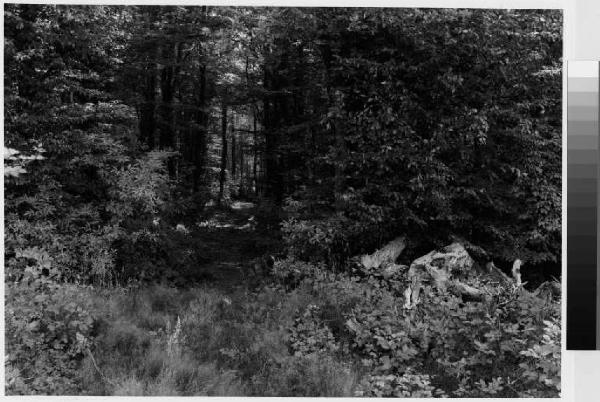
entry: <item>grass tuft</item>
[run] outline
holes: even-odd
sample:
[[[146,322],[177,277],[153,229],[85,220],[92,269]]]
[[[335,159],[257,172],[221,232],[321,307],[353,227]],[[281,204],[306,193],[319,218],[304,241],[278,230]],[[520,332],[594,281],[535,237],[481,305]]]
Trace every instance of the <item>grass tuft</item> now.
[[[98,294],[94,301],[102,318],[93,352],[99,369],[107,380],[99,381],[98,371],[89,357],[83,360],[81,374],[81,385],[90,395],[151,396],[350,396],[357,383],[355,371],[330,356],[310,357],[293,355],[287,342],[289,334],[286,329],[293,324],[293,317],[310,305],[311,297],[306,291],[298,290],[286,293],[276,287],[266,287],[254,293],[242,290],[226,295],[214,288],[200,288],[184,290],[155,285],[151,288],[122,291],[115,290],[113,294]],[[106,307],[107,297],[110,301]]]

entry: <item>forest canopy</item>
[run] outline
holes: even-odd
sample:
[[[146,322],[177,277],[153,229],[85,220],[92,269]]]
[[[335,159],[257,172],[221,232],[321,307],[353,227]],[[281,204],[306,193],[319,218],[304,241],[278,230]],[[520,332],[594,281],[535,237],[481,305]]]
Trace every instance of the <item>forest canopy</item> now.
[[[461,238],[480,251],[509,261],[517,256],[531,263],[560,263],[561,115],[561,17],[558,11],[379,9],[287,9],[179,7],[81,7],[7,5],[6,16],[6,116],[5,145],[31,154],[34,144],[41,144],[50,158],[41,163],[48,171],[31,179],[95,202],[104,202],[102,191],[113,184],[104,174],[127,164],[126,156],[153,151],[175,151],[169,158],[169,177],[178,183],[177,203],[188,199],[199,209],[210,199],[223,203],[235,197],[268,198],[277,206],[298,202],[298,218],[287,227],[298,232],[303,224],[331,230],[331,241],[347,248],[333,253],[341,259],[376,246],[404,231],[420,241],[443,244],[451,237]]]

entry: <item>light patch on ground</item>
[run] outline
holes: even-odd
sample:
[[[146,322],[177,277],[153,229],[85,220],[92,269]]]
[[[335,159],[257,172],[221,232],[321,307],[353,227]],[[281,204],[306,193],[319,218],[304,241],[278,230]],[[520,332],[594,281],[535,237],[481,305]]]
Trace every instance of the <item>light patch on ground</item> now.
[[[242,225],[237,225],[228,221],[219,220],[218,217],[214,218],[200,222],[197,222],[196,225],[201,228],[232,228],[238,230],[253,230],[256,224],[254,216],[250,216],[247,221],[247,222]]]
[[[256,205],[255,204],[251,202],[236,201],[232,203],[231,208],[231,209],[236,210],[247,209],[252,208]]]

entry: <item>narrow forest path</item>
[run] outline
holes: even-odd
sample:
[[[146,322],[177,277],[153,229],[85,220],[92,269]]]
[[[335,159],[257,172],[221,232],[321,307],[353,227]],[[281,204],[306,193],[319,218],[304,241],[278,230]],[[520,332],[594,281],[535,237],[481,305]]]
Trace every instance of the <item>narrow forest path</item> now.
[[[248,285],[248,273],[255,260],[265,254],[269,249],[268,245],[275,241],[268,232],[258,230],[256,215],[256,205],[250,202],[235,201],[228,210],[214,208],[208,219],[196,223],[194,228],[190,231],[189,235],[202,242],[205,246],[207,262],[200,265],[198,269],[204,276],[211,279],[211,285],[225,291],[230,292]]]

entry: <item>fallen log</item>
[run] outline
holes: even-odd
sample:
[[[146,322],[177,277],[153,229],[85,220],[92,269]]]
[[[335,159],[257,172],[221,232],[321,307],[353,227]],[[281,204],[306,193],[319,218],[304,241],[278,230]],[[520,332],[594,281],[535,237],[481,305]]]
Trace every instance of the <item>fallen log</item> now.
[[[449,289],[454,295],[462,297],[466,301],[484,301],[485,299],[486,293],[479,289],[469,285],[463,283],[458,280],[455,280],[451,282]]]
[[[387,244],[382,248],[376,251],[372,254],[366,254],[361,256],[360,259],[361,264],[367,269],[378,269],[383,266],[394,263],[406,246],[406,240],[404,236],[400,236]]]
[[[418,302],[421,287],[423,282],[431,282],[435,288],[446,290],[466,301],[484,301],[489,294],[486,291],[465,283],[461,279],[482,275],[501,286],[508,286],[513,284],[524,292],[528,292],[522,286],[520,269],[522,264],[520,258],[514,261],[512,269],[512,279],[490,262],[484,274],[476,273],[475,263],[466,250],[460,243],[453,243],[438,251],[433,251],[413,261],[408,271],[409,287],[404,291],[405,301],[404,307],[411,310]]]
[[[409,282],[408,288],[405,292],[405,302],[404,307],[408,309],[412,308],[417,304],[421,288],[423,282],[432,282],[435,288],[444,290],[448,290],[458,295],[469,297],[473,299],[481,299],[484,293],[475,288],[465,284],[454,278],[460,276],[467,276],[473,269],[474,261],[460,243],[453,243],[438,251],[435,250],[415,260],[410,266],[407,278]]]
[[[520,292],[543,298],[553,298],[560,294],[560,284],[553,282],[546,282],[532,292],[526,291],[521,280],[521,270],[522,262],[519,258],[514,261],[511,272],[512,278],[495,266],[492,261],[488,263],[484,272],[478,272],[476,264],[462,244],[455,242],[439,250],[435,250],[414,260],[409,267],[394,263],[406,246],[406,238],[402,236],[393,240],[380,249],[373,253],[360,256],[360,264],[368,271],[387,280],[396,280],[405,274],[408,285],[404,292],[405,303],[404,308],[411,309],[417,304],[423,283],[430,283],[436,288],[453,294],[460,297],[465,301],[484,301],[491,296],[490,289],[484,290],[466,283],[464,279],[477,277],[484,278],[484,282],[500,288],[511,287]]]
[[[522,264],[522,262],[520,259],[516,259],[513,264],[513,266],[511,271],[513,278],[518,286],[522,285],[521,278],[521,273],[520,269]]]

